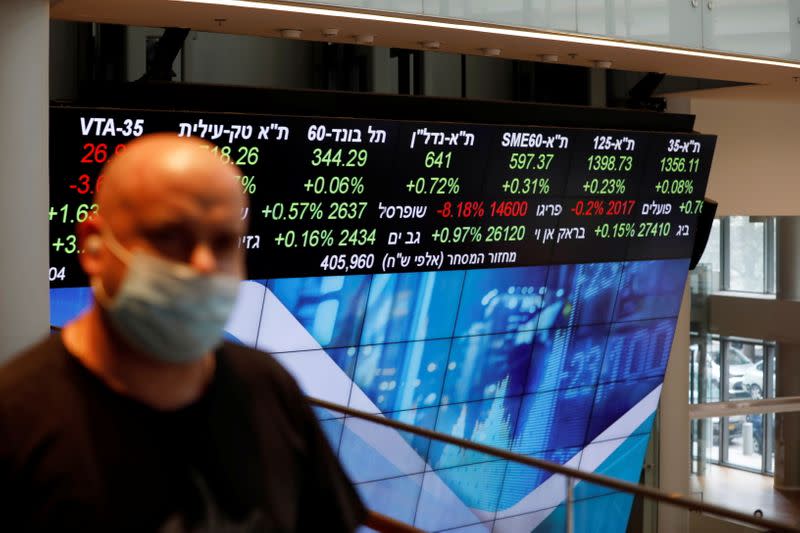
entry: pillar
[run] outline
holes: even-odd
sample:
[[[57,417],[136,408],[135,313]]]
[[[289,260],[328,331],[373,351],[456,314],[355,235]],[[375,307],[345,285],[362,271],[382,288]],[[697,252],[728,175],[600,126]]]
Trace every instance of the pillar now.
[[[48,116],[49,0],[1,0],[0,5],[0,279],[0,362],[49,332],[48,250]]]
[[[688,280],[684,292],[660,400],[659,414],[660,420],[659,435],[659,463],[658,468],[659,488],[663,491],[685,495],[689,493],[690,459],[690,425],[688,400],[690,356],[689,352],[691,301]],[[689,511],[673,506],[660,503],[658,514],[658,532],[679,532],[688,531]]]
[[[778,300],[796,301],[800,300],[800,217],[778,217],[777,222],[777,278],[776,282],[777,296]],[[774,483],[776,488],[800,490],[800,413],[776,413],[775,440],[775,468]],[[800,344],[779,342],[777,346],[776,363],[776,396],[800,396]]]
[[[607,107],[607,69],[591,68],[589,71],[589,105],[593,107]]]

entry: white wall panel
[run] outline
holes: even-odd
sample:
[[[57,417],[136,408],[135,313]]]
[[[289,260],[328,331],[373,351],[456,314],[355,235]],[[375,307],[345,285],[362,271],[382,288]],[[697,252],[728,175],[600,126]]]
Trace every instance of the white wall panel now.
[[[423,0],[317,0],[313,1],[307,0],[294,0],[298,2],[313,4],[322,4],[386,11],[391,11],[415,13],[422,13],[423,9]]]
[[[577,31],[576,6],[577,2],[573,0],[424,0],[424,13],[428,15],[470,20],[500,24],[558,30]]]
[[[701,45],[702,7],[700,3],[695,7],[689,0],[580,0],[577,4],[577,31],[583,33],[676,45],[698,49]]]
[[[796,0],[703,0],[703,44],[704,48],[752,55],[788,58],[792,56],[792,32],[797,30],[797,17],[792,18],[793,4],[797,4]]]

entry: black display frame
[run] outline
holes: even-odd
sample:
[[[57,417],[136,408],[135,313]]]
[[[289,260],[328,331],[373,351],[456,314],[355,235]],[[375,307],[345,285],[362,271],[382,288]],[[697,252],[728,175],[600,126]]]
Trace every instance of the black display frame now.
[[[76,99],[52,101],[51,106],[129,108],[182,111],[192,111],[338,117],[478,123],[498,125],[530,125],[554,127],[608,129],[656,132],[694,133],[695,116],[689,114],[663,113],[650,111],[513,101],[505,101],[321,90],[262,88],[166,82],[130,82],[121,84],[94,85]]]

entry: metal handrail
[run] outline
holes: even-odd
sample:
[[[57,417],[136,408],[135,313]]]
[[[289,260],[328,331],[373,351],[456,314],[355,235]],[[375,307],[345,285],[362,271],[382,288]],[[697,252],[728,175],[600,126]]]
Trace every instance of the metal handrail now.
[[[400,521],[369,509],[362,525],[363,525],[381,533],[425,533],[424,531]]]
[[[723,416],[729,416],[746,414],[783,413],[800,411],[800,396],[788,396],[784,397],[761,399],[739,399],[721,402],[708,402],[689,405],[689,418],[696,419]]]
[[[421,436],[541,469],[562,475],[567,478],[567,499],[571,498],[573,478],[651,499],[686,509],[729,519],[776,532],[800,532],[800,527],[771,519],[762,518],[709,503],[698,501],[678,493],[670,493],[592,472],[583,471],[548,461],[519,454],[506,450],[477,443],[393,420],[380,415],[369,413],[311,397],[306,397],[311,405]],[[570,509],[567,510],[568,526],[572,522]]]

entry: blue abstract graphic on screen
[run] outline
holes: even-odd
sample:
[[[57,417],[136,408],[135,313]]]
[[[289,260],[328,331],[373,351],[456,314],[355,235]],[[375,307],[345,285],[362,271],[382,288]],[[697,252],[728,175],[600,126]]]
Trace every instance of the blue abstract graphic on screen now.
[[[458,437],[575,467],[637,481],[669,353],[689,261],[681,259],[455,271],[243,281],[239,304],[227,328],[230,339],[268,350],[295,375],[308,394]],[[561,476],[354,419],[318,409],[323,429],[369,507],[427,530],[492,531],[547,531],[563,529],[565,481]],[[630,497],[587,485],[576,485],[578,530],[624,531],[631,503]],[[52,323],[62,325],[90,301],[89,289],[53,289]]]

